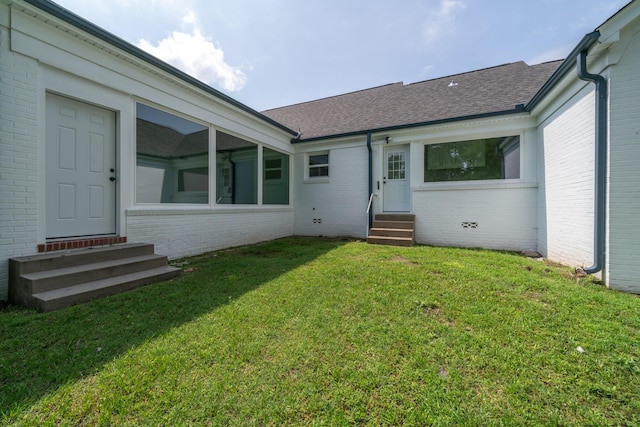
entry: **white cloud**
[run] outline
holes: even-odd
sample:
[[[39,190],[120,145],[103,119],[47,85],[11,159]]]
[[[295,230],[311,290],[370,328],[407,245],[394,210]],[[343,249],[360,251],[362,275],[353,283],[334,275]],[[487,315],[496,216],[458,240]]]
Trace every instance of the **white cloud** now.
[[[167,37],[155,44],[145,39],[141,39],[136,45],[147,52],[172,65],[192,76],[212,86],[218,86],[227,91],[232,92],[240,90],[245,86],[247,77],[240,67],[233,67],[225,62],[223,50],[219,47],[208,37],[204,36],[197,27],[197,17],[192,11],[182,18],[183,31],[174,31]]]
[[[432,46],[442,38],[449,35],[455,34],[455,15],[458,10],[465,8],[464,2],[460,0],[440,0],[439,9],[432,11],[425,24],[424,33],[424,41],[427,46]]]

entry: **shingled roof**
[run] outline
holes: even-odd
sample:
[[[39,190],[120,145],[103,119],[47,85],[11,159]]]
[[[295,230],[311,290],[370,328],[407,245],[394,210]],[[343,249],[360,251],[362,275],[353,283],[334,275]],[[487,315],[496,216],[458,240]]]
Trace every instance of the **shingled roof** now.
[[[322,99],[264,111],[263,114],[291,129],[300,129],[303,140],[418,124],[518,110],[517,105],[528,103],[563,61],[556,61],[530,66],[521,61],[508,64],[410,84],[396,83]]]

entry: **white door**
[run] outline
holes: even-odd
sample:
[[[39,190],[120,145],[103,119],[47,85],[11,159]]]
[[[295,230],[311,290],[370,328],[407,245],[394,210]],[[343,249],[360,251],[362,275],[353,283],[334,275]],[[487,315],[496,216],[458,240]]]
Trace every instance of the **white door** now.
[[[47,94],[46,101],[46,238],[56,238],[111,234],[115,234],[116,212],[115,152],[116,148],[115,132],[116,118],[114,112],[63,97]]]
[[[385,147],[384,152],[384,158],[383,201],[383,208],[385,212],[409,212],[411,209],[410,192],[409,171],[409,146],[398,146],[396,147]]]

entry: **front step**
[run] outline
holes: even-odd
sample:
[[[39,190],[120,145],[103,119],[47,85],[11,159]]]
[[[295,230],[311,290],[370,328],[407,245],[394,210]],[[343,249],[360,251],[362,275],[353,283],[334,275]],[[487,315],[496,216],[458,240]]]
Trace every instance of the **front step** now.
[[[160,281],[168,280],[176,276],[175,268],[166,265],[161,267],[156,268],[103,279],[34,294],[33,297],[37,302],[37,308],[44,312],[56,310],[95,299],[112,295],[130,290],[140,286]]]
[[[168,266],[167,257],[155,254],[153,244],[126,244],[101,248],[90,248],[15,258],[10,260],[9,298],[11,302],[44,311],[54,310],[132,289],[136,287],[172,278],[180,274],[180,269]]]
[[[376,214],[373,225],[366,242],[373,244],[401,246],[412,246],[415,241],[415,215],[411,214]]]

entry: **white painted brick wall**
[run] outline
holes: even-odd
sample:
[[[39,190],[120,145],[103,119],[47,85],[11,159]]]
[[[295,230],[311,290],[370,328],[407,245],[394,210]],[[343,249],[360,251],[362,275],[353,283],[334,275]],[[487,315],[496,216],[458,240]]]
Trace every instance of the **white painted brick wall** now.
[[[609,190],[608,269],[608,286],[615,289],[640,293],[640,78],[640,34],[636,33],[617,65],[613,67],[610,76],[610,150],[609,157],[610,177]]]
[[[539,223],[539,242],[538,251],[551,260],[572,266],[588,266],[593,264],[593,233],[594,149],[594,92],[593,85],[588,85],[542,123],[538,131]]]
[[[537,244],[536,223],[536,196],[537,190],[534,186],[523,188],[500,188],[429,191],[420,190],[413,192],[413,206],[416,217],[416,243],[444,246],[477,247],[523,251],[535,249]],[[477,222],[477,228],[463,228],[462,222]]]
[[[299,235],[348,236],[362,238],[366,237],[367,227],[367,220],[366,211],[368,200],[368,154],[364,141],[362,146],[343,148],[334,148],[330,150],[329,182],[313,183],[304,183],[305,154],[300,152],[295,155],[294,181],[295,197],[295,234]],[[314,223],[314,219],[323,221]]]
[[[8,259],[15,256],[34,254],[37,250],[37,224],[38,182],[39,178],[37,137],[38,129],[38,69],[37,62],[9,51],[9,30],[5,27],[0,27],[0,300],[6,300],[8,293]],[[0,11],[5,14],[6,10],[4,5],[0,5]]]
[[[232,210],[228,213],[217,213],[203,212],[199,213],[187,212],[182,213],[165,211],[152,213],[148,211],[142,212],[131,211],[127,215],[127,237],[129,242],[139,242],[154,243],[156,253],[167,255],[172,259],[195,255],[224,248],[245,245],[293,235],[293,211],[289,210],[270,212],[247,212]]]

